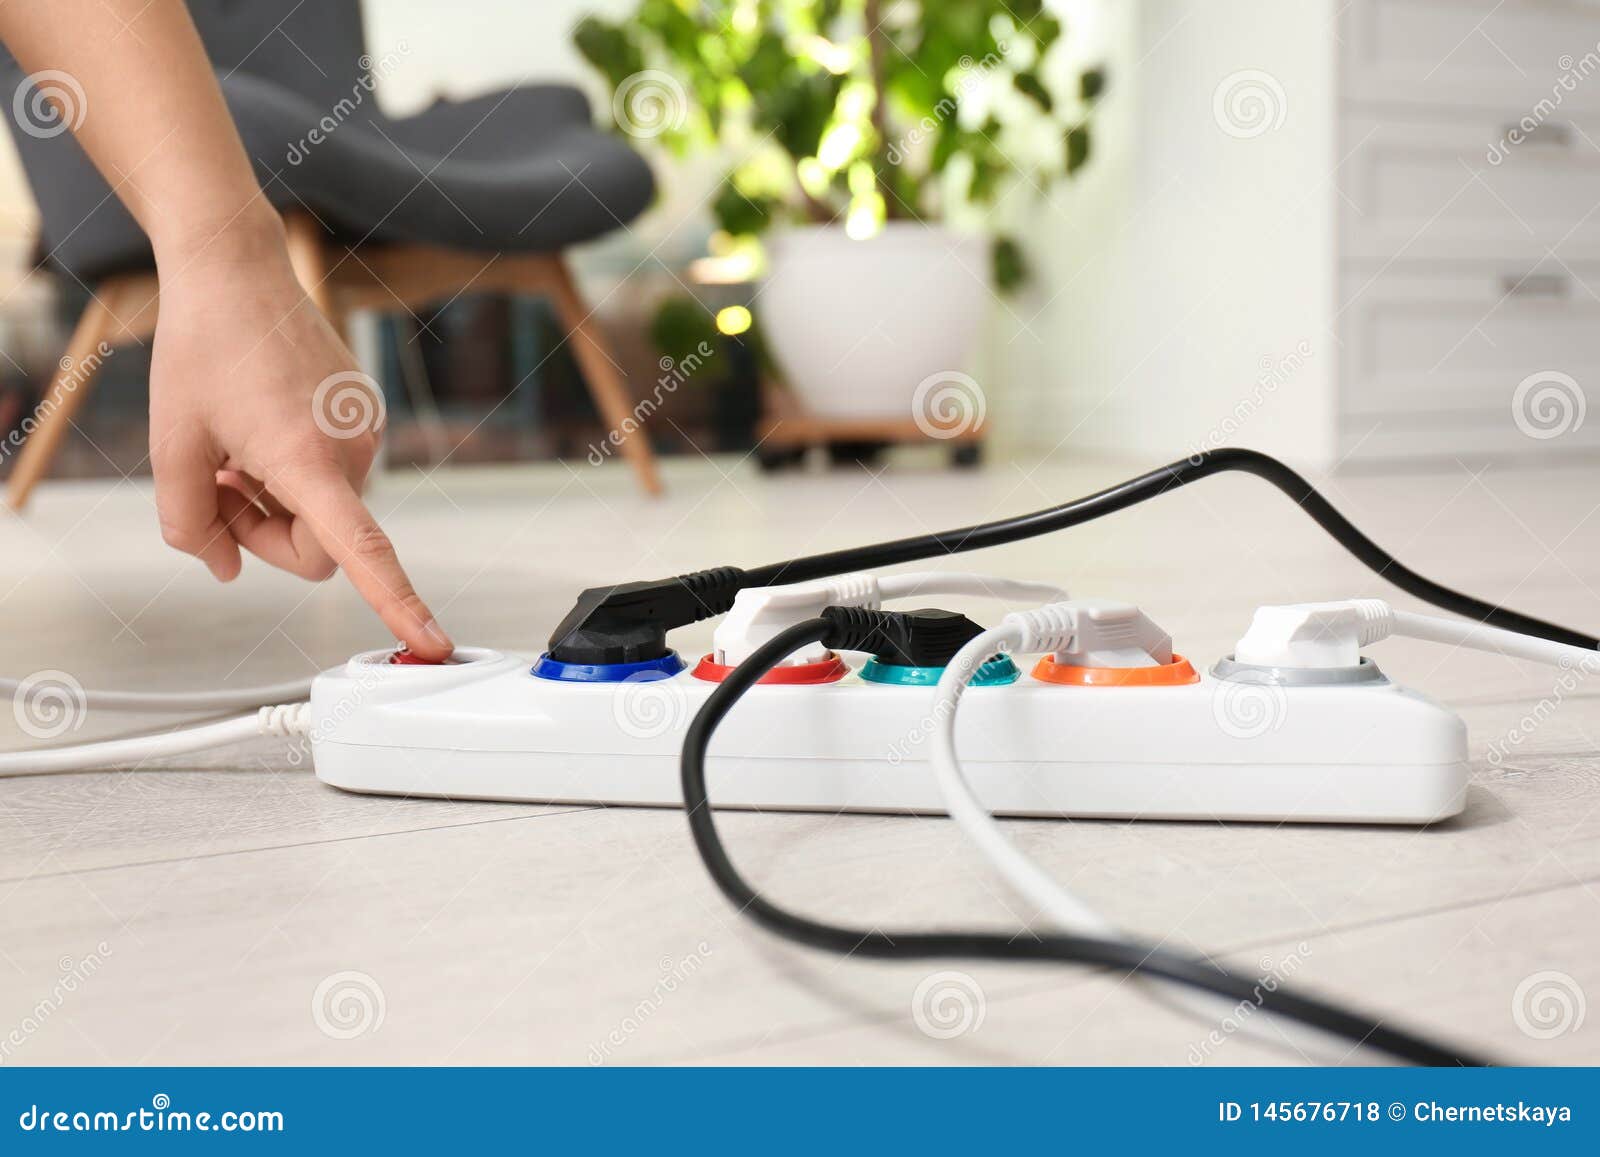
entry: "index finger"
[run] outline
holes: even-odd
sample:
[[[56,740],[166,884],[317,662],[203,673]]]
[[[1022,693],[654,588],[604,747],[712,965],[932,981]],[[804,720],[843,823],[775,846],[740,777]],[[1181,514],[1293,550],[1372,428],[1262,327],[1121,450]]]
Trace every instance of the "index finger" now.
[[[342,472],[330,463],[325,469],[310,470],[288,478],[281,496],[297,516],[306,520],[314,536],[395,636],[420,658],[438,661],[450,657],[454,647],[410,582],[389,539]]]

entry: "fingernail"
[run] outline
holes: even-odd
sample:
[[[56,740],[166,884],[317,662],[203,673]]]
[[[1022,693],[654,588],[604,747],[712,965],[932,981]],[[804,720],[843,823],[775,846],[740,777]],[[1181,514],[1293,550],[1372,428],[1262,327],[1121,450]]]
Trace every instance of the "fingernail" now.
[[[431,641],[443,648],[453,649],[453,643],[434,620],[430,619],[423,625],[423,633]]]

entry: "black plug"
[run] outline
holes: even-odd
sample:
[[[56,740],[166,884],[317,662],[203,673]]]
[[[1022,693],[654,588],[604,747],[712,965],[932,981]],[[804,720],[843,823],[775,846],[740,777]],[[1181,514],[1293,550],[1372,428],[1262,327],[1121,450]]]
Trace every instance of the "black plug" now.
[[[739,590],[747,584],[745,572],[737,567],[722,567],[661,580],[642,581],[585,590],[549,638],[548,657],[558,662],[588,665],[606,665],[641,662],[662,658],[668,653],[667,632],[729,611]]]
[[[879,663],[892,666],[943,667],[973,638],[982,633],[984,628],[960,613],[939,609],[926,609],[904,612],[833,606],[824,609],[821,616],[835,627],[823,644],[838,650],[870,651]]]

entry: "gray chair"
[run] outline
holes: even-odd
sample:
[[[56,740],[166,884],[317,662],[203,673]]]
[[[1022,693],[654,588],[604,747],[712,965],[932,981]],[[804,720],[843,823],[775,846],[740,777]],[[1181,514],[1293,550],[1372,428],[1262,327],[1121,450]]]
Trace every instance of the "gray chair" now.
[[[412,309],[467,288],[547,295],[573,342],[573,352],[598,408],[647,493],[661,490],[653,452],[636,425],[631,394],[561,255],[565,248],[625,226],[648,206],[655,190],[649,167],[624,141],[595,128],[585,95],[568,85],[530,85],[462,101],[442,101],[413,116],[392,119],[379,110],[372,90],[387,70],[405,65],[402,54],[374,62],[367,54],[359,0],[190,0],[190,7],[264,191],[286,218],[292,258],[310,296],[339,328],[355,309]],[[85,396],[100,344],[143,339],[154,330],[158,294],[149,242],[69,133],[13,116],[8,123],[40,210],[43,265],[88,287],[92,295],[11,475],[8,499],[19,510],[47,469]],[[0,98],[27,101],[32,84],[12,58],[0,52]]]

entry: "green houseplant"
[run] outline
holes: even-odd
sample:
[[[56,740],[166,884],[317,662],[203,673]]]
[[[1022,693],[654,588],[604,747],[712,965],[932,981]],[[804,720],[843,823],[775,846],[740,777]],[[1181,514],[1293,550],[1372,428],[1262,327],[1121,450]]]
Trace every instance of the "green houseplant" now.
[[[888,375],[912,373],[893,354],[918,349],[938,370],[959,370],[988,286],[1011,292],[1028,277],[1027,247],[998,223],[1014,197],[1037,197],[1084,166],[1090,155],[1090,112],[1106,81],[1100,69],[1072,65],[1062,24],[1039,0],[641,0],[631,16],[616,23],[589,16],[573,32],[577,49],[613,86],[612,111],[620,131],[657,140],[676,155],[714,149],[728,168],[709,205],[716,224],[712,253],[754,275],[771,259],[756,312],[786,374],[813,402],[832,389],[835,402],[860,414],[893,405],[864,395]],[[853,368],[838,362],[859,340],[864,321],[884,333],[885,347]]]

